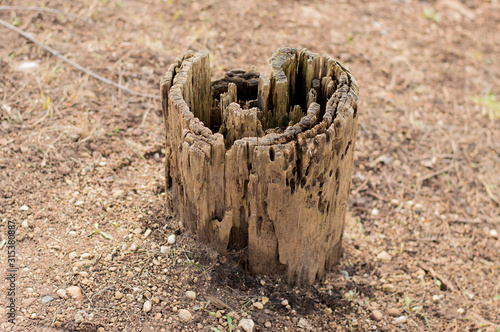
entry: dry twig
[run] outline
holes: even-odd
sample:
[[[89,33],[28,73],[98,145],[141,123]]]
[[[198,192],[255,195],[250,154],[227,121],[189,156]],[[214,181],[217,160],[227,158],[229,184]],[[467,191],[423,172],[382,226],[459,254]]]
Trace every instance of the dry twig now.
[[[452,291],[456,291],[454,287],[449,280],[439,274],[432,268],[422,263],[419,263],[419,266],[425,271],[431,274],[432,277],[441,281],[441,286],[444,290],[448,289]]]
[[[54,49],[40,42],[29,34],[22,30],[0,19],[0,24],[16,32],[25,38],[29,40],[50,53],[65,62],[77,69],[94,78],[107,84],[115,87],[131,94],[149,98],[158,99],[160,98],[159,95],[148,94],[135,91],[125,86],[116,83],[91,71],[72,61],[67,58]]]
[[[499,207],[500,207],[500,199],[499,199],[495,196],[491,190],[489,185],[486,181],[486,179],[482,176],[484,175],[479,174],[477,177],[477,179],[481,182],[484,187],[487,194],[492,201]]]
[[[67,13],[56,9],[40,7],[34,7],[12,6],[0,6],[0,11],[12,10],[27,11],[31,11],[44,12],[59,15],[63,15],[74,18],[92,25],[94,24],[94,22],[71,13]]]

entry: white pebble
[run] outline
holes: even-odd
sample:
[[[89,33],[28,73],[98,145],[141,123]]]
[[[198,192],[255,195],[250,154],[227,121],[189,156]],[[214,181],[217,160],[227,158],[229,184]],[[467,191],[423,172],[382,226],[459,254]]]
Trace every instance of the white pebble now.
[[[146,313],[151,311],[152,307],[152,303],[148,300],[146,301],[145,302],[143,306],[143,312],[145,312]]]
[[[60,289],[56,291],[56,294],[61,298],[65,299],[67,298],[67,294],[65,289]]]
[[[497,239],[498,239],[499,235],[498,236],[498,231],[494,229],[491,229],[489,233],[490,237]]]
[[[186,297],[192,300],[194,300],[196,297],[196,293],[193,291],[186,291],[185,296],[186,294]]]
[[[32,71],[40,66],[38,62],[34,61],[24,61],[14,66],[15,70],[20,71],[27,72]]]
[[[151,233],[152,231],[151,229],[147,229],[144,234],[143,237],[143,238],[147,238]]]
[[[162,254],[166,254],[170,252],[170,248],[167,246],[161,246],[160,251]]]
[[[139,248],[138,247],[136,243],[132,243],[130,246],[130,251],[135,251]]]
[[[380,252],[377,256],[377,259],[385,261],[390,261],[392,260],[392,256],[385,251]]]
[[[377,208],[373,208],[371,212],[372,217],[373,216],[377,216],[379,214],[379,210]]]
[[[118,189],[113,189],[112,192],[113,197],[116,198],[120,198],[125,192],[124,190]]]
[[[433,295],[432,297],[432,301],[435,302],[439,302],[440,301],[440,297],[437,295]]]
[[[26,220],[24,220],[21,225],[23,228],[28,228],[29,226],[28,221]]]
[[[169,235],[167,240],[168,244],[174,244],[176,242],[176,238],[175,234],[170,234],[172,235]]]
[[[76,237],[77,234],[76,231],[71,231],[68,233],[69,237],[73,237],[72,238]]]
[[[22,205],[20,208],[21,211],[28,211],[29,209],[30,208],[26,205]]]
[[[406,316],[402,316],[394,318],[394,322],[397,324],[402,324],[406,323],[407,319]]]
[[[245,318],[241,319],[238,325],[238,327],[240,327],[246,332],[253,332],[255,324],[253,320],[251,319],[250,319]]]
[[[415,206],[415,212],[417,213],[421,213],[422,209],[423,209],[423,205],[419,203],[418,202]]]
[[[192,315],[188,310],[184,309],[180,309],[178,312],[178,316],[183,320],[188,321],[192,320]]]

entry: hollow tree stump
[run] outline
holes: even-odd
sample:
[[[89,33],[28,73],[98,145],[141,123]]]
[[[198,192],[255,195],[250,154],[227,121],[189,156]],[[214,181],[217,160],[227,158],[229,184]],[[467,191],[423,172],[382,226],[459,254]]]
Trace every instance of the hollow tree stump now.
[[[359,87],[347,68],[328,56],[289,48],[281,48],[270,59],[271,73],[269,77],[252,71],[234,70],[227,73],[223,79],[211,83],[208,51],[188,52],[170,66],[161,83],[162,104],[166,134],[166,184],[168,209],[201,241],[210,244],[219,251],[247,249],[248,265],[251,271],[256,273],[285,275],[289,283],[314,283],[339,259],[348,198],[350,190],[353,156],[357,127],[357,104]]]

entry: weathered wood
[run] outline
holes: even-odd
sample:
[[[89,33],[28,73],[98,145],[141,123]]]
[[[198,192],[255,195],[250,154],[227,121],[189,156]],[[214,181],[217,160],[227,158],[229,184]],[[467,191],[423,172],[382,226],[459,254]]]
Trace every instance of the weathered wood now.
[[[236,69],[211,85],[207,52],[187,53],[171,65],[161,83],[162,104],[166,133],[166,158],[167,204],[171,212],[181,220],[184,227],[194,233],[200,241],[208,243],[221,252],[234,249],[247,250],[248,266],[253,273],[283,274],[290,283],[314,283],[339,260],[341,252],[342,235],[350,187],[357,122],[358,86],[348,70],[332,58],[290,48],[278,49],[270,61],[271,76]]]

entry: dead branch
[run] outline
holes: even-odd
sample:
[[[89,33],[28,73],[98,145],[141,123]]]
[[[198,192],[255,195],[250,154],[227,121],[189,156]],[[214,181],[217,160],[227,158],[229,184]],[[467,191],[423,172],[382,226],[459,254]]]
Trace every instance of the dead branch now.
[[[52,48],[40,42],[33,37],[29,34],[22,30],[0,19],[0,24],[16,32],[25,38],[29,40],[50,53],[68,64],[90,76],[100,81],[117,88],[122,90],[131,94],[149,98],[157,99],[161,98],[157,95],[143,93],[135,91],[125,86],[116,83],[91,71],[72,61],[67,58]]]

